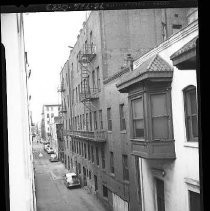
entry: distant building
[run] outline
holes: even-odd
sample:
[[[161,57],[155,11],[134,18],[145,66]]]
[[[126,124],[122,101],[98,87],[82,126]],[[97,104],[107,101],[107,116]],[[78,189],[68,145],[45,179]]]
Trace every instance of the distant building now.
[[[60,138],[59,135],[59,130],[58,132],[59,128],[58,128],[62,123],[62,118],[60,117],[54,117],[54,122],[50,124],[51,137],[50,142],[51,146],[55,152],[55,153],[58,157],[59,151],[60,153],[59,148],[59,143],[57,142],[61,141],[58,139]]]
[[[52,104],[48,105],[43,105],[42,112],[42,118],[41,122],[42,120],[41,126],[42,124],[41,128],[42,132],[42,137],[45,141],[45,139],[49,139],[51,138],[50,125],[54,123],[54,117],[59,115],[60,107],[62,105],[56,104]]]
[[[112,207],[115,210],[129,210],[131,211],[142,210],[142,202],[139,197],[139,193],[135,158],[132,153],[132,146],[130,140],[130,125],[129,114],[128,93],[120,94],[116,88],[116,84],[123,75],[133,70],[133,60],[143,55],[179,31],[187,25],[187,9],[177,9],[172,9],[107,10],[93,11],[81,29],[76,43],[70,54],[69,58],[64,65],[60,75],[61,84],[60,89],[62,102],[61,111],[63,117],[64,137],[65,144],[64,151],[64,161],[66,168],[75,170],[80,176],[82,180],[82,185],[86,186],[104,202],[108,207]]]
[[[134,61],[134,70],[124,75],[117,85],[118,89],[121,93],[128,93],[128,100],[129,126],[130,130],[129,134],[131,146],[131,153],[135,159],[137,175],[136,181],[139,199],[142,203],[143,210],[157,211],[175,211],[179,210],[200,211],[201,209],[199,164],[199,144],[198,121],[197,80],[196,76],[197,62],[197,58],[196,45],[198,37],[198,10],[194,8],[188,10],[188,25],[140,58]]]
[[[6,79],[6,83],[7,103],[6,101],[7,108],[7,112],[5,120],[7,120],[7,131],[3,134],[8,134],[8,140],[4,140],[8,145],[8,149],[4,148],[6,153],[8,150],[8,161],[4,163],[9,164],[9,175],[6,171],[7,169],[5,165],[5,173],[4,177],[6,181],[8,180],[9,185],[8,189],[9,195],[9,208],[4,209],[6,210],[36,211],[36,202],[34,178],[33,158],[32,149],[32,138],[30,134],[30,126],[31,124],[29,108],[28,79],[27,59],[25,51],[24,34],[23,14],[19,13],[12,13],[8,14],[1,14],[1,40],[2,44],[1,48],[2,64],[2,71],[5,71]],[[5,186],[6,188],[7,182],[5,182]]]

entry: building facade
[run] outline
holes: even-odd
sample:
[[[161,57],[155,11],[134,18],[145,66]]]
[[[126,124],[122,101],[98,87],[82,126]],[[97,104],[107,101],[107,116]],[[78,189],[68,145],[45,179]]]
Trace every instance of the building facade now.
[[[63,124],[62,123],[62,121],[61,117],[54,117],[54,122],[50,124],[51,138],[51,146],[54,150],[55,153],[58,157],[59,151],[59,137],[60,139],[58,132],[59,134],[59,125]]]
[[[143,9],[139,10],[95,11],[91,12],[89,18],[84,22],[76,43],[70,54],[69,58],[65,64],[60,74],[61,84],[60,90],[62,102],[61,111],[63,119],[65,144],[64,149],[64,162],[67,168],[76,172],[80,175],[83,186],[86,186],[104,202],[107,206],[117,210],[142,210],[142,201],[139,196],[138,183],[138,176],[136,158],[132,154],[132,145],[130,141],[129,104],[128,93],[119,93],[116,84],[121,78],[125,74],[133,69],[132,63],[134,59],[143,55],[167,39],[172,35],[187,25],[187,9]]]
[[[29,107],[28,80],[29,73],[27,67],[27,59],[25,50],[23,14],[19,13],[19,14],[14,13],[12,14],[1,14],[1,42],[4,49],[4,61],[2,61],[5,65],[2,71],[5,71],[6,79],[6,84],[7,102],[6,100],[7,108],[7,113],[6,117],[7,121],[7,126],[8,140],[4,141],[8,144],[8,149],[4,152],[8,151],[8,155],[9,173],[8,177],[9,183],[9,206],[8,210],[14,211],[16,210],[29,211],[36,211],[36,202],[34,178],[33,158],[32,151],[32,137],[30,133],[30,127],[31,125]]]
[[[54,118],[55,116],[59,116],[60,106],[60,104],[51,104],[49,105],[43,105],[42,112],[42,118],[41,122],[42,126],[42,137],[44,140],[48,140],[50,141],[52,136],[52,132],[50,128],[51,128],[50,125],[54,123]]]
[[[135,159],[136,165],[139,198],[142,202],[142,210],[161,211],[167,210],[174,211],[176,210],[197,211],[201,210],[199,163],[199,146],[197,89],[196,66],[196,41],[198,38],[198,33],[197,8],[188,9],[188,25],[155,48],[134,62],[134,70],[126,74],[117,85],[118,89],[121,93],[128,93],[128,105],[131,149],[131,153]]]

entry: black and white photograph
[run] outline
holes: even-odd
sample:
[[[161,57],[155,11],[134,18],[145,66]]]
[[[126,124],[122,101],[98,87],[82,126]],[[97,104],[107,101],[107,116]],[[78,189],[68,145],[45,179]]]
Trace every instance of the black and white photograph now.
[[[199,103],[198,63],[199,45],[198,6],[158,6],[130,8],[129,3],[121,4],[121,8],[104,7],[103,4],[89,3],[81,10],[81,4],[46,4],[44,10],[26,11],[1,12],[1,48],[3,98],[4,122],[5,180],[8,197],[7,210],[14,211],[199,211],[203,210],[201,174]]]

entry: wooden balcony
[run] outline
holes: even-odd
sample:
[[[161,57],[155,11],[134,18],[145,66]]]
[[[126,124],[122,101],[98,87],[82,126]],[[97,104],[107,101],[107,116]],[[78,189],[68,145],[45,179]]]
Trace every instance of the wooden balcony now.
[[[66,135],[76,138],[83,139],[87,140],[101,143],[106,142],[107,138],[107,132],[105,131],[90,131],[80,130],[74,131],[66,130],[65,133]]]
[[[142,141],[135,139],[131,139],[132,154],[146,159],[174,159],[176,158],[175,149],[175,145],[174,140],[166,141]]]

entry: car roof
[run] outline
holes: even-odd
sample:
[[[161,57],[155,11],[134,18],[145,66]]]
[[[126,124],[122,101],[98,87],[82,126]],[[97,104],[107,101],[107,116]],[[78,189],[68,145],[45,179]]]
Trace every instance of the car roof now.
[[[76,173],[71,172],[67,172],[69,173],[66,173],[67,178],[68,177],[72,176],[76,176]]]

